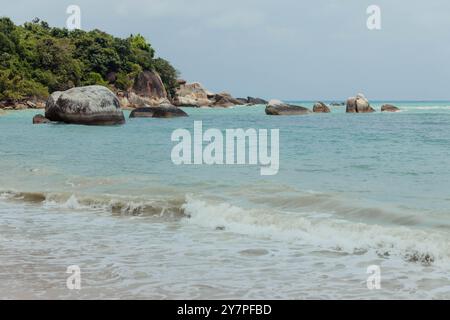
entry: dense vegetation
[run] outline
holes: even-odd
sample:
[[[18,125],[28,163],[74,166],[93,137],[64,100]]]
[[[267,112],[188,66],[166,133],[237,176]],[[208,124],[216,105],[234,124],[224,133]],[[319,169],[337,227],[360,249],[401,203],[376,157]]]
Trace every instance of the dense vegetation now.
[[[96,84],[107,85],[122,90],[128,90],[132,85],[137,74],[143,70],[153,70],[159,73],[168,92],[173,95],[176,85],[177,72],[169,62],[161,58],[155,58],[155,51],[147,41],[140,35],[132,35],[125,39],[118,38],[98,30],[88,31],[76,30],[70,31],[64,28],[52,28],[46,22],[36,19],[21,26],[17,26],[8,18],[0,18],[0,99],[21,99],[29,97],[35,97],[44,98],[50,93],[57,90],[66,90],[75,86]]]

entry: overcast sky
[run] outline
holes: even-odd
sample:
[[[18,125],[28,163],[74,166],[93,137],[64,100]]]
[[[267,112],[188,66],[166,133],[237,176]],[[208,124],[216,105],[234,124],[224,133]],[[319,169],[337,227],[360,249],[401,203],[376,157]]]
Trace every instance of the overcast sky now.
[[[187,81],[199,81],[212,91],[227,91],[236,96],[255,96],[290,100],[343,99],[362,91],[369,99],[444,99],[450,99],[450,0],[309,0],[140,0],[62,0],[14,0],[1,2],[0,16],[9,16],[18,24],[38,17],[54,26],[65,27],[67,6],[73,4],[80,5],[82,16],[82,29],[87,30],[97,28],[118,36],[140,33],[153,45],[158,55],[171,61]],[[381,30],[370,31],[366,26],[368,5],[377,4],[381,9]]]

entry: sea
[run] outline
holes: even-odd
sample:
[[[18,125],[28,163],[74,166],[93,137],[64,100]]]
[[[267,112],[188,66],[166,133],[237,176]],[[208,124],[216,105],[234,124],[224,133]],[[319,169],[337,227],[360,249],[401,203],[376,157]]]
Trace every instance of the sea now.
[[[0,299],[450,299],[450,101],[376,101],[373,105],[377,112],[369,114],[345,114],[345,106],[334,106],[331,113],[296,116],[266,116],[263,105],[226,108],[184,108],[190,117],[167,119],[128,119],[124,126],[87,126],[60,124],[32,125],[32,118],[39,110],[9,111],[0,116]],[[170,138],[174,130],[182,128],[193,131],[194,121],[202,121],[204,129],[279,129],[279,170],[277,175],[262,176],[258,165],[175,165],[171,159],[171,151],[175,144]],[[401,109],[395,113],[380,113],[382,103],[392,103]],[[291,102],[311,108],[314,102],[295,101]],[[75,276],[79,286],[70,285]]]

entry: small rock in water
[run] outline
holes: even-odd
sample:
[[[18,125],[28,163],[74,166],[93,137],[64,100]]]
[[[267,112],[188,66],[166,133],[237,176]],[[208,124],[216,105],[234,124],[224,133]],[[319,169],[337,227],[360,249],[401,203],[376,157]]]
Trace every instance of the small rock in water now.
[[[146,107],[138,108],[134,110],[130,113],[130,118],[163,118],[184,117],[189,116],[181,109],[177,107],[173,106],[161,106],[159,107]]]
[[[44,115],[38,114],[33,117],[33,124],[41,124],[50,123],[51,121],[43,116]]]
[[[329,113],[331,112],[329,108],[322,102],[318,102],[314,104],[313,108],[313,112],[316,113]]]
[[[381,112],[397,112],[401,110],[397,107],[389,104],[386,104],[381,107]]]
[[[303,115],[311,113],[311,111],[305,107],[293,105],[286,104],[279,100],[271,100],[268,104],[265,110],[266,114],[269,115]]]

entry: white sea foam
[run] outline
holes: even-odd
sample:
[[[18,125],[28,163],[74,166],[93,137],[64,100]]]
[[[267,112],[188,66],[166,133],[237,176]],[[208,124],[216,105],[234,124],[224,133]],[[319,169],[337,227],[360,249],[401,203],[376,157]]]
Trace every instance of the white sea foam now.
[[[335,249],[349,253],[371,250],[382,256],[399,255],[409,261],[427,264],[436,263],[450,263],[450,235],[425,229],[418,229],[395,226],[386,226],[362,223],[358,223],[316,215],[304,215],[291,212],[279,212],[251,209],[245,209],[225,203],[213,203],[187,196],[187,203],[183,207],[189,218],[185,222],[209,228],[215,228],[220,227],[235,233],[299,242],[321,247],[325,249]]]

